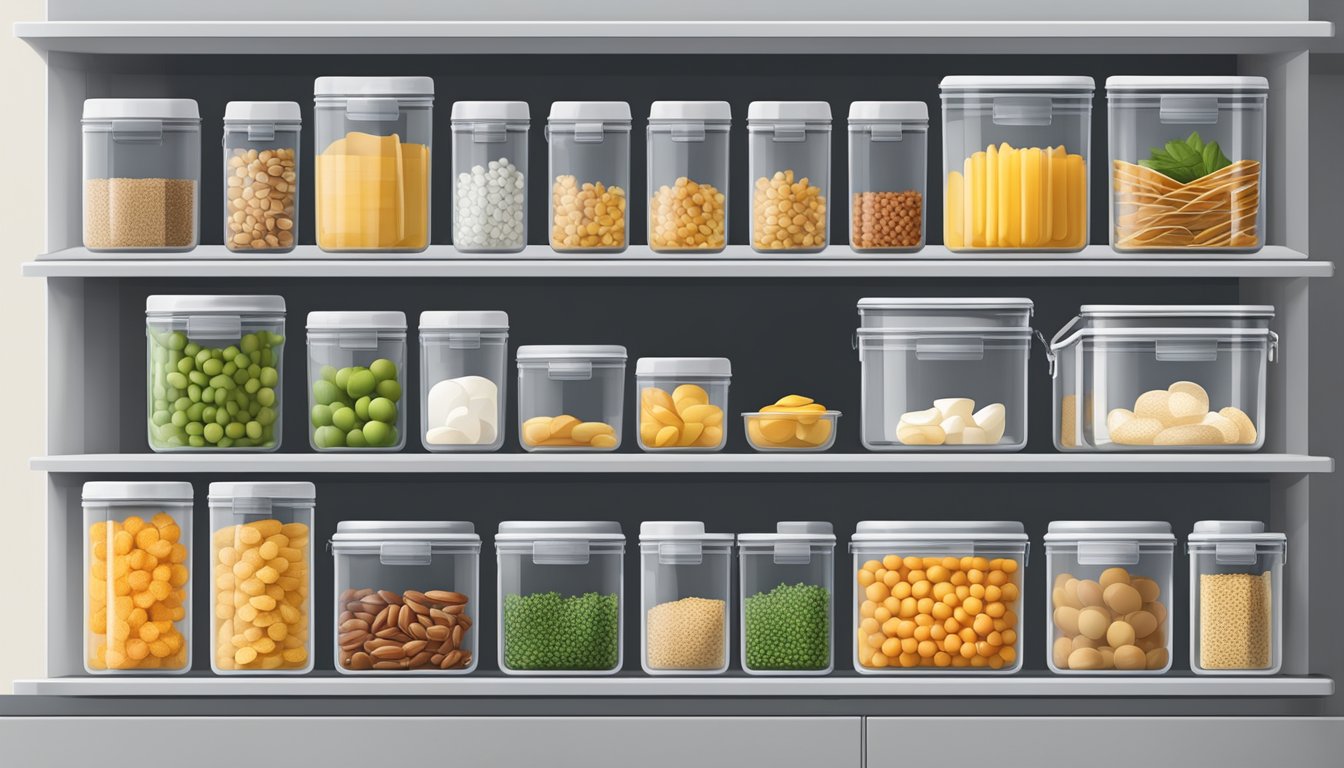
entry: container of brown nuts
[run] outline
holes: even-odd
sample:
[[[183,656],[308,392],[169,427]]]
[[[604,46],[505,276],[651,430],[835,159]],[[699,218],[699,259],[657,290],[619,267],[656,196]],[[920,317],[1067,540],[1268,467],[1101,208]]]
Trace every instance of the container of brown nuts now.
[[[292,250],[296,244],[299,194],[299,171],[298,162],[301,114],[296,102],[228,102],[225,112],[223,141],[224,161],[224,213],[223,242],[233,252],[279,253]]]
[[[849,151],[851,220],[850,245],[855,252],[890,253],[913,252],[922,249],[925,239],[925,194],[927,182],[927,146],[928,112],[924,102],[853,102],[849,116]]]

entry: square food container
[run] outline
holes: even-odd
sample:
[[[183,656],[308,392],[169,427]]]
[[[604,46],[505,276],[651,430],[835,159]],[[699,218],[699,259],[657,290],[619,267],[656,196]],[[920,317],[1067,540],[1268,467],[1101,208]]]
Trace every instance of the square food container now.
[[[517,349],[519,442],[526,451],[559,452],[616,451],[621,443],[626,361],[626,347],[615,345],[525,345]]]
[[[556,101],[552,105],[546,129],[549,152],[550,204],[548,214],[551,247],[558,252],[618,253],[627,249],[629,228],[630,146],[631,112],[628,102],[604,101]]]
[[[640,530],[641,571],[641,661],[644,671],[651,675],[712,675],[724,673],[728,667],[730,641],[729,626],[733,533],[706,533],[704,523],[695,521],[642,522]]]
[[[741,657],[743,670],[750,675],[810,676],[830,674],[834,667],[834,552],[836,539],[830,522],[783,521],[770,533],[739,534]]]
[[[1022,592],[1029,542],[1021,522],[962,521],[860,521],[851,542],[854,576],[855,670],[862,674],[900,673],[1017,672],[1022,665],[1024,599]]]
[[[1274,675],[1281,670],[1283,647],[1283,567],[1286,560],[1287,537],[1284,533],[1267,532],[1261,521],[1210,520],[1197,522],[1187,541],[1190,565],[1191,602],[1190,617],[1190,664],[1192,672],[1202,675]]]
[[[405,446],[405,409],[402,401],[406,356],[406,318],[402,311],[324,311],[309,313],[307,320],[310,445],[316,451],[399,451]]]
[[[288,253],[296,244],[299,202],[299,167],[301,116],[299,105],[294,102],[263,101],[243,102],[228,102],[225,109],[223,144],[224,212],[223,229],[225,246],[232,252]]]
[[[790,252],[800,254],[821,252],[828,245],[832,110],[827,102],[756,101],[750,104],[748,114],[749,150],[749,173],[752,180],[752,207],[751,242],[753,250],[763,253]]]
[[[502,311],[426,311],[420,315],[421,444],[430,452],[495,451],[502,446],[507,389],[508,315]]]
[[[858,304],[860,319],[856,342],[861,366],[862,443],[872,451],[1018,451],[1025,447],[1027,438],[1027,371],[1033,331],[1030,325],[1034,304],[1026,298],[862,298]]]
[[[651,106],[647,131],[648,243],[653,252],[693,251],[703,253],[716,253],[723,250],[727,241],[727,216],[729,205],[729,137],[731,122],[730,104],[719,101],[655,101]]]
[[[639,394],[639,447],[646,452],[715,452],[723,449],[727,437],[725,422],[731,378],[731,362],[726,358],[638,358],[636,366],[636,387]]]
[[[1246,452],[1259,450],[1264,443],[1267,364],[1275,359],[1279,336],[1267,327],[1275,312],[1271,305],[1083,305],[1079,314],[1053,337],[1048,354],[1053,379],[1054,441],[1060,451]]]
[[[905,253],[919,251],[924,246],[927,175],[928,109],[924,102],[887,102],[863,101],[851,103],[849,115],[850,247],[858,253]]]
[[[527,205],[528,141],[530,129],[530,111],[527,103],[520,101],[460,101],[453,104],[451,118],[453,141],[453,245],[462,253],[510,253],[522,251],[527,244]]]

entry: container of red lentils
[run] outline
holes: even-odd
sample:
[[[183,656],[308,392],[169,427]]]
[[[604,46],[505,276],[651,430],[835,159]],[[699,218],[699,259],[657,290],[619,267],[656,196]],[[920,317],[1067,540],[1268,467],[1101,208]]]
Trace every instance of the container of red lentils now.
[[[857,253],[908,253],[922,249],[925,239],[925,197],[927,182],[927,146],[928,116],[927,105],[922,102],[890,102],[862,101],[851,104],[849,119],[850,244]]]

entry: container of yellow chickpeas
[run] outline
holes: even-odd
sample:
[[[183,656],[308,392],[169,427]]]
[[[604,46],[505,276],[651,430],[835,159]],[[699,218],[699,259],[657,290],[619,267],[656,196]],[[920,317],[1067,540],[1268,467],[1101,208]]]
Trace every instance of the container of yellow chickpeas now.
[[[82,489],[87,571],[84,654],[85,670],[90,674],[181,674],[190,670],[190,602],[192,486],[182,482],[87,482]]]
[[[861,521],[851,541],[855,575],[855,640],[854,667],[860,674],[882,674],[894,672],[939,673],[979,672],[1014,673],[1022,667],[1023,604],[1022,587],[1029,542],[1022,523],[993,521]]]
[[[776,254],[820,253],[828,244],[831,140],[831,109],[827,102],[799,102],[759,101],[750,103],[748,112],[749,156],[752,208],[751,245],[756,252]]]
[[[305,674],[313,668],[313,643],[310,629],[313,576],[311,537],[315,505],[315,485],[305,482],[271,482],[263,483],[212,483],[209,488],[213,613],[210,663],[215,674]]]
[[[647,132],[648,244],[653,252],[689,251],[716,254],[724,249],[727,238],[727,214],[729,199],[729,136],[732,112],[727,101],[656,101],[651,105]]]
[[[638,358],[636,365],[636,384],[639,395],[639,447],[645,451],[715,452],[722,450],[726,442],[725,415],[731,378],[731,361],[726,358]]]
[[[550,246],[558,252],[619,253],[628,246],[629,212],[631,110],[627,102],[607,101],[557,101],[552,104],[545,133],[549,146],[549,175],[551,186],[549,213]]]

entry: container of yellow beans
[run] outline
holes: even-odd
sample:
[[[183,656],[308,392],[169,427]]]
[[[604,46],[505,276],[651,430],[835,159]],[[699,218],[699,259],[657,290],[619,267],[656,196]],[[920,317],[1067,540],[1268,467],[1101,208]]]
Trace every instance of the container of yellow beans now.
[[[731,378],[731,362],[726,358],[640,358],[636,365],[636,382],[639,393],[639,447],[645,451],[713,452],[722,450],[726,442],[725,415]]]
[[[517,350],[519,439],[524,450],[531,452],[585,452],[618,450],[621,441],[627,353],[622,345],[524,345]]]
[[[84,657],[86,671],[91,674],[181,674],[190,670],[190,559],[192,488],[188,482],[89,482],[82,487],[85,532],[85,560],[89,566],[86,592]]]
[[[828,243],[830,175],[831,111],[827,102],[762,102],[750,103],[748,114],[749,148],[749,174],[753,181],[751,243],[754,250],[764,253],[814,253],[822,251]]]
[[[1022,583],[1029,543],[1022,523],[991,521],[861,521],[851,542],[855,574],[855,670],[865,675],[904,671],[927,673],[986,672],[1013,673],[1022,667]]]
[[[558,252],[590,252],[613,253],[624,251],[628,245],[629,215],[627,196],[630,180],[630,141],[631,113],[628,103],[611,101],[557,101],[552,104],[545,135],[549,144],[549,176],[551,180],[551,199],[549,210],[551,247]]]
[[[807,396],[789,394],[755,412],[742,413],[749,445],[757,451],[766,452],[778,451],[817,452],[827,451],[834,444],[840,411],[831,410]]]
[[[657,101],[651,105],[647,135],[647,169],[649,209],[648,224],[648,245],[653,252],[690,251],[712,253],[721,252],[726,245],[728,208],[730,104],[719,101]]]
[[[214,617],[211,644],[212,670],[217,674],[305,674],[313,668],[313,646],[310,628],[313,567],[310,539],[315,507],[315,488],[311,482],[279,482],[275,483],[211,483],[209,490]]]

